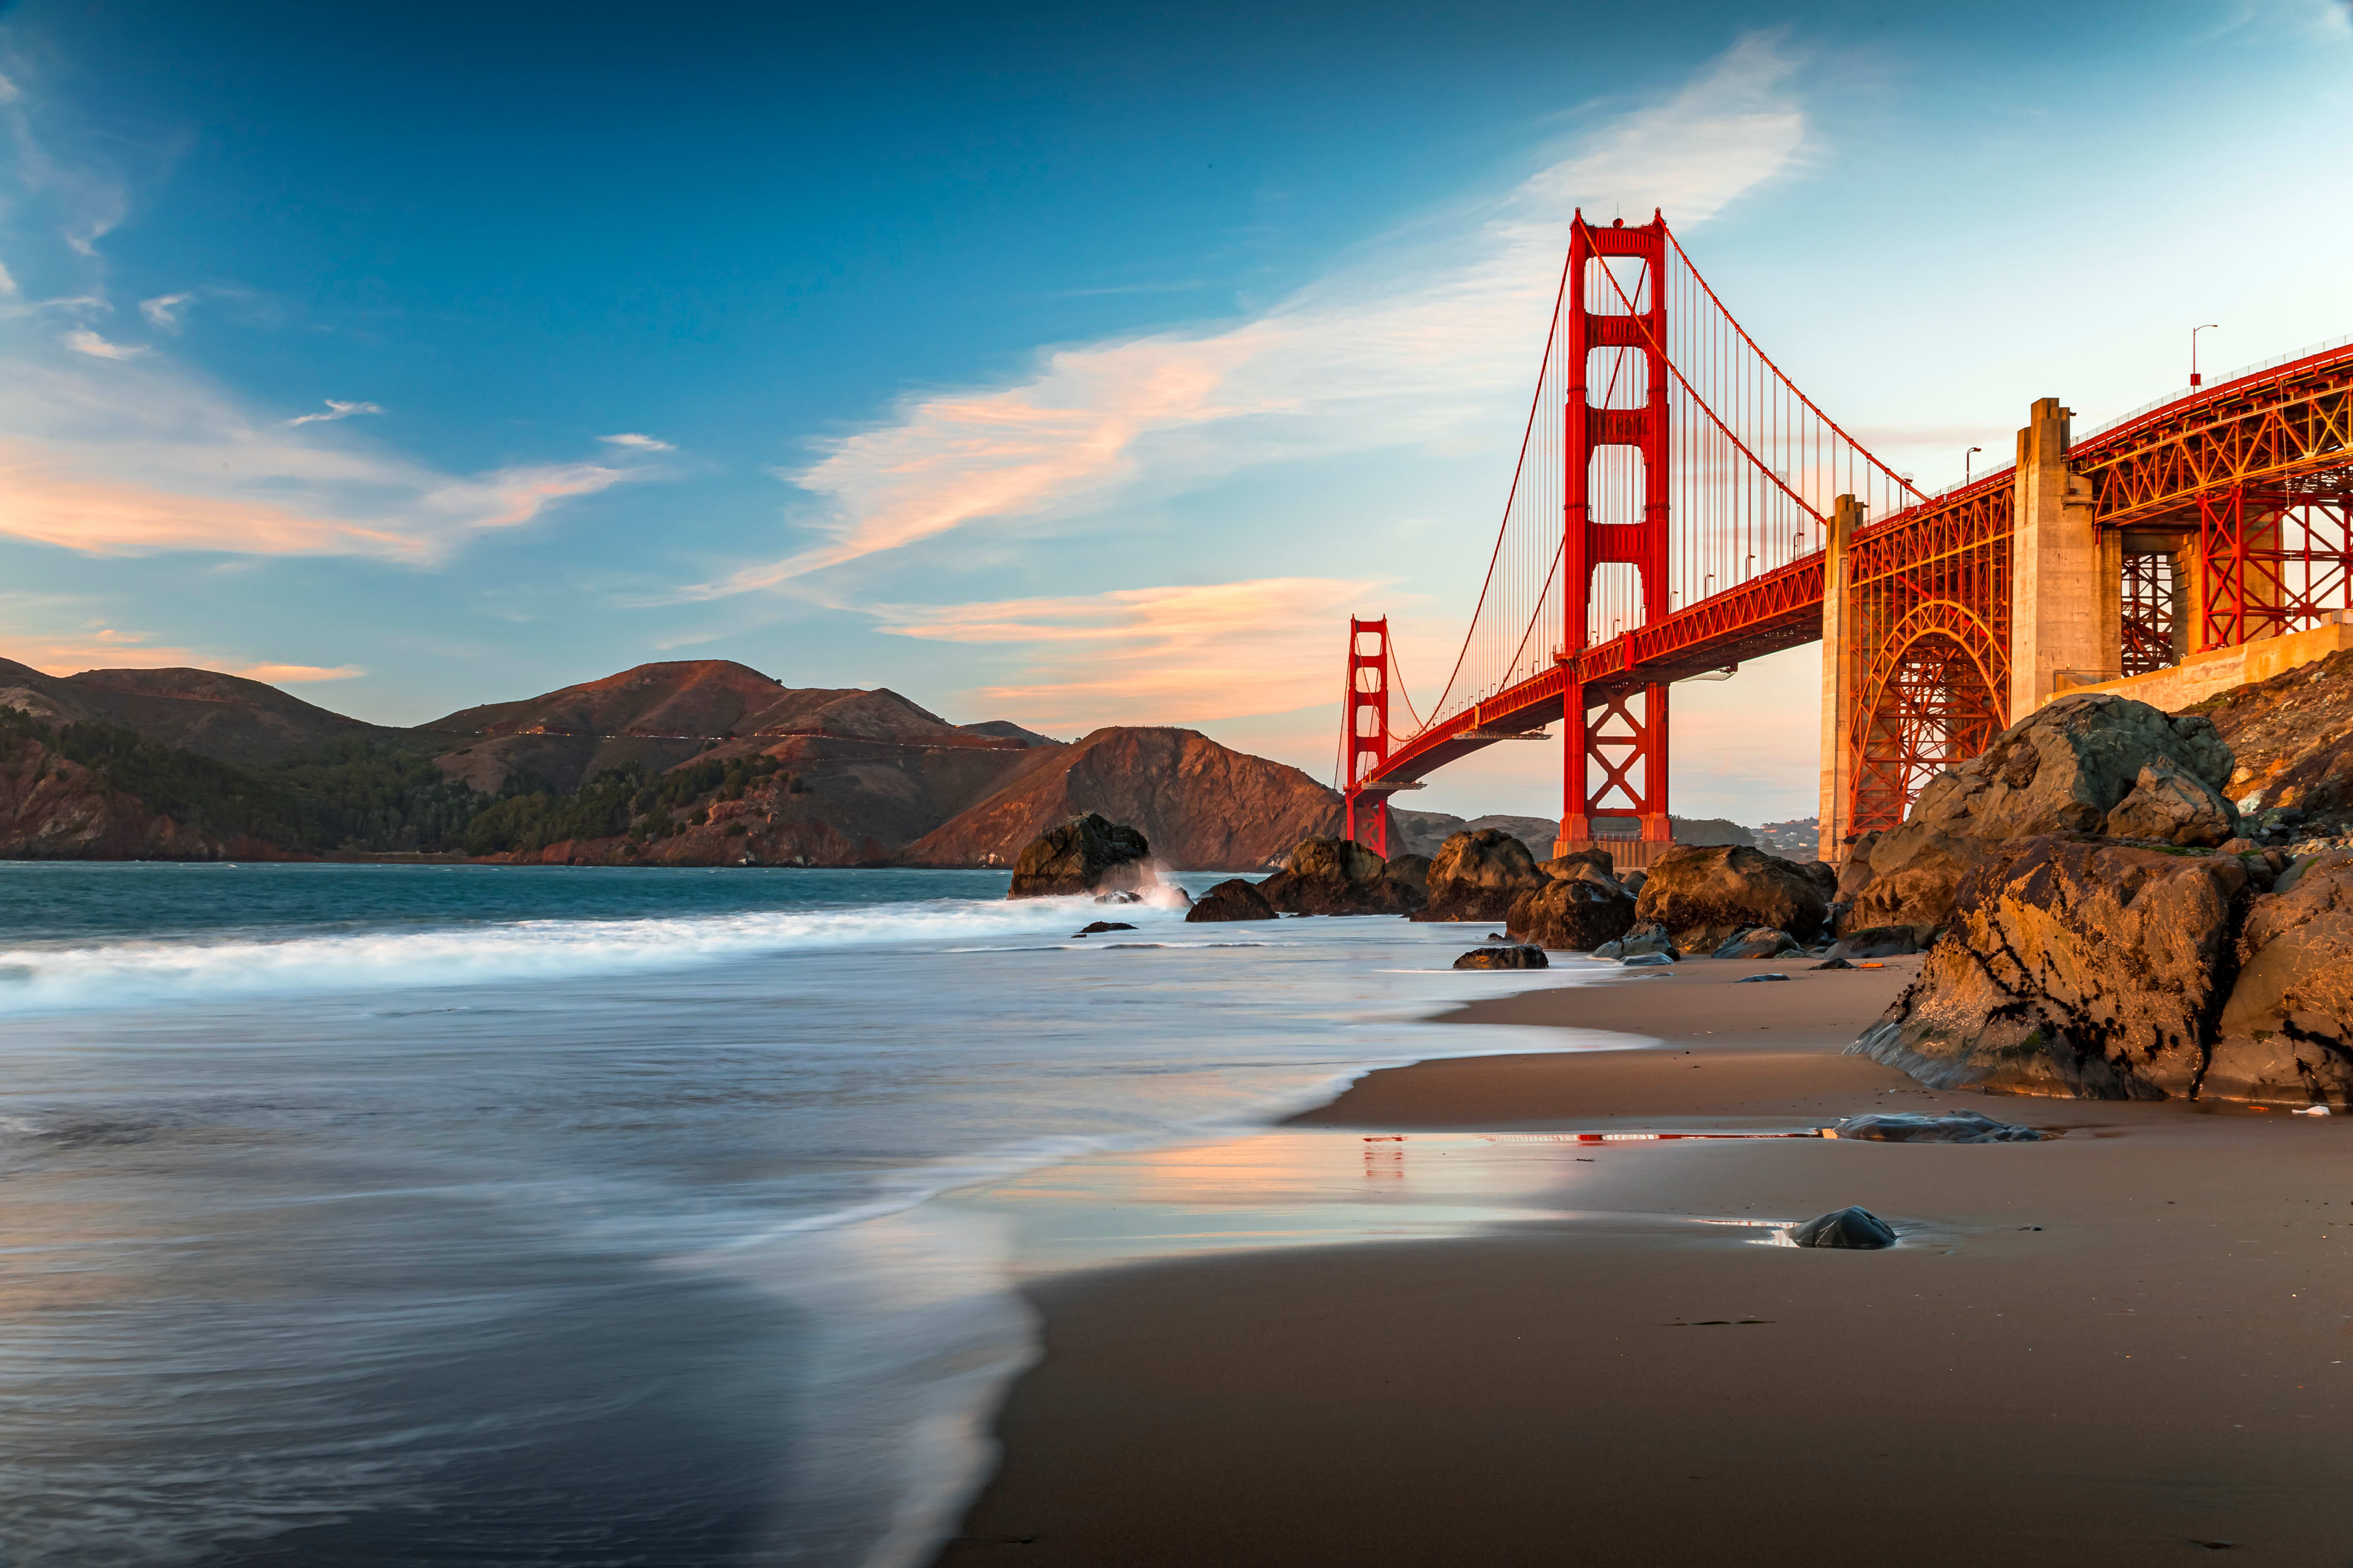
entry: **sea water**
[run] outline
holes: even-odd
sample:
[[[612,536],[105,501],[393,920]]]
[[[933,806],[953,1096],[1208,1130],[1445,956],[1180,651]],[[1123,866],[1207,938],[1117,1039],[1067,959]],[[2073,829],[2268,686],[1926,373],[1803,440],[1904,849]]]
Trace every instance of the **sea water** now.
[[[1498,1036],[1412,1021],[1503,980],[1445,967],[1475,931],[1383,919],[1188,925],[1175,908],[1006,899],[1003,872],[5,863],[0,877],[0,1563],[90,1563],[807,1564],[898,1568],[925,1561],[986,1472],[989,1414],[1035,1347],[999,1223],[944,1195],[1077,1156],[1254,1125],[1319,1100],[1366,1065],[1497,1047]],[[1099,917],[1139,929],[1077,939]]]

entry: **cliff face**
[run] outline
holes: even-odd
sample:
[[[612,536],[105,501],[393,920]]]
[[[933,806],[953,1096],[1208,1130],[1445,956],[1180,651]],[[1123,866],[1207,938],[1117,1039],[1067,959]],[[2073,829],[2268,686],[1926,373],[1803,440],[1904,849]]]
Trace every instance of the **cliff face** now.
[[[2231,748],[2236,764],[2224,792],[2256,812],[2285,808],[2325,821],[2353,817],[2353,650],[2343,650],[2319,661],[2286,670],[2270,679],[2232,689],[2185,710],[2210,718]]]
[[[939,866],[1011,865],[1025,845],[1053,825],[1091,811],[1144,832],[1155,858],[1175,869],[1249,869],[1279,860],[1303,838],[1336,833],[1342,811],[1339,796],[1295,768],[1228,749],[1196,731],[1176,729],[1114,727],[1098,731],[1063,749],[1038,752],[1018,778],[908,847],[901,858],[905,863]]]
[[[134,796],[109,787],[95,773],[57,753],[37,740],[19,735],[0,735],[0,858],[63,859],[164,859],[282,858],[281,851],[243,836],[227,841],[185,828],[169,817],[153,813]]]

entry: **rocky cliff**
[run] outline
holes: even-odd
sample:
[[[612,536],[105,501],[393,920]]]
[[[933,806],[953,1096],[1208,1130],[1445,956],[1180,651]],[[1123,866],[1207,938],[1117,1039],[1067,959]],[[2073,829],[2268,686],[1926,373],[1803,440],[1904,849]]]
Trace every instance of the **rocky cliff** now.
[[[1342,813],[1339,795],[1293,767],[1231,750],[1194,731],[1168,728],[1115,727],[1096,731],[1067,747],[1035,751],[1013,781],[910,846],[902,858],[910,864],[942,866],[1006,865],[1031,840],[1060,822],[1092,812],[1142,831],[1160,862],[1175,869],[1248,869],[1277,862],[1303,839],[1336,833]]]
[[[0,859],[199,859],[283,858],[274,847],[245,836],[220,837],[192,829],[151,810],[136,797],[109,786],[103,778],[29,735],[0,731]]]

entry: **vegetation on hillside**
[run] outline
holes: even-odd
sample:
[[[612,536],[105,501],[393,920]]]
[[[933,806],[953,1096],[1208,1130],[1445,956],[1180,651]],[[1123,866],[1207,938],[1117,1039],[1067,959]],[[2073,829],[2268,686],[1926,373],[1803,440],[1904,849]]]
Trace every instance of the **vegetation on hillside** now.
[[[145,739],[131,730],[100,723],[47,724],[14,710],[0,709],[0,759],[36,741],[96,773],[108,787],[137,797],[149,810],[216,837],[247,835],[293,850],[311,853],[461,850],[475,855],[540,848],[565,839],[628,836],[637,840],[662,837],[706,819],[705,795],[739,800],[752,784],[778,772],[773,758],[712,759],[650,778],[639,768],[607,770],[565,794],[526,773],[513,777],[494,798],[445,775],[428,753],[379,740],[349,737],[269,766],[242,767]],[[800,781],[787,775],[785,788],[797,792]]]

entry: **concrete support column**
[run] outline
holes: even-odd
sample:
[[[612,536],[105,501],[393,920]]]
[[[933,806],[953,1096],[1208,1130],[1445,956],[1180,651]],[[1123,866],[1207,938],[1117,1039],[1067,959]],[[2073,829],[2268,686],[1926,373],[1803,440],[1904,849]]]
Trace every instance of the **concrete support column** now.
[[[1820,762],[1820,795],[1818,815],[1820,859],[1835,866],[1842,862],[1850,826],[1855,766],[1851,743],[1859,677],[1848,553],[1852,534],[1862,521],[1862,508],[1852,495],[1837,497],[1824,549]]]
[[[2172,664],[2179,666],[2192,649],[2192,605],[2197,602],[2192,591],[2192,575],[2201,556],[2195,533],[2188,536],[2173,553],[2170,594]]]
[[[2016,723],[2064,687],[2114,679],[2121,675],[2120,542],[2105,549],[2094,523],[2090,482],[2070,472],[2067,462],[2071,413],[2052,397],[2033,404],[2029,425],[2019,432],[2014,492],[2009,721]]]

